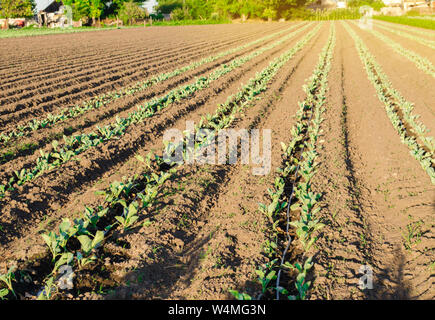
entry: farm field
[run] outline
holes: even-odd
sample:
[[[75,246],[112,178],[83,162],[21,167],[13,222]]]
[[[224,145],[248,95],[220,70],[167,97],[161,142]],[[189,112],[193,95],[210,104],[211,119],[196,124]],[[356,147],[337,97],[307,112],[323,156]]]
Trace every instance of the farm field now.
[[[429,15],[427,16],[374,16],[374,19],[400,24],[404,25],[432,30],[435,30],[435,20],[433,15]]]
[[[341,21],[237,24],[142,28],[1,39],[0,64],[0,297],[4,299],[247,299],[435,299],[435,245],[435,31],[373,20],[373,29],[361,29],[356,21]],[[195,133],[209,128],[206,138],[191,147],[196,152],[222,129],[248,129],[271,130],[270,171],[260,174],[256,163],[210,164],[164,162],[164,151],[173,152],[188,145],[188,131],[179,145],[164,140],[165,132],[173,128],[183,132],[191,121]],[[373,277],[372,288],[359,287],[361,277],[369,269]]]

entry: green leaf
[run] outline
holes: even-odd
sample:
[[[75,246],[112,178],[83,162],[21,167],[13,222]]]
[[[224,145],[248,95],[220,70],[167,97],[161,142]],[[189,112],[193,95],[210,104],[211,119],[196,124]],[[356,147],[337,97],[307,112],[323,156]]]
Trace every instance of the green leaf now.
[[[74,257],[73,253],[67,252],[68,253],[63,253],[55,264],[55,266],[53,270],[54,274],[58,269],[60,267],[66,264],[70,264]]]
[[[46,234],[42,234],[41,236],[47,245],[51,248],[52,238],[48,235]]]
[[[128,210],[128,215],[129,217],[133,216],[137,213],[138,209],[138,204],[137,202],[133,202],[129,205]]]
[[[255,271],[260,278],[263,279],[265,276],[264,272],[261,270],[257,270]]]
[[[93,240],[92,241],[92,248],[98,248],[104,240],[104,232],[102,231],[97,231]]]
[[[125,221],[125,219],[123,217],[119,216],[115,216],[115,219],[122,225],[124,225]]]
[[[59,231],[62,233],[68,234],[68,230],[70,229],[71,225],[71,221],[68,219],[64,219],[62,223],[61,223],[59,227]]]
[[[140,155],[136,155],[135,158],[139,161],[143,163],[145,163],[145,159],[141,156]]]
[[[4,300],[4,296],[5,297],[9,294],[9,290],[5,288],[4,289],[0,289],[0,299]]]
[[[81,244],[82,249],[86,255],[89,254],[92,249],[92,241],[88,236],[84,235],[81,235],[77,237],[77,238]]]

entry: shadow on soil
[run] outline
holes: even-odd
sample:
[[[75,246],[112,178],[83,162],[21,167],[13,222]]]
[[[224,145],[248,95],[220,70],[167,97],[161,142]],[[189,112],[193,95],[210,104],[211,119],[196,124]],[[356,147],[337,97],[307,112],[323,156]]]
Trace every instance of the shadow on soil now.
[[[141,261],[136,269],[123,277],[120,281],[122,285],[106,296],[105,299],[188,299],[188,297],[180,296],[174,297],[174,292],[189,286],[196,274],[196,270],[207,253],[204,249],[212,238],[209,234],[201,235],[201,231],[194,222],[202,221],[200,212],[204,206],[204,201],[207,201],[207,207],[215,202],[213,195],[219,195],[221,187],[225,187],[225,182],[231,170],[227,167],[213,172],[215,180],[203,190],[192,195],[186,195],[182,206],[174,206],[166,219],[168,224],[174,226],[158,232],[159,238],[150,239],[153,250],[147,257]],[[184,243],[182,250],[177,250],[163,243],[167,235]],[[187,212],[190,226],[179,228]],[[236,259],[226,259],[226,265],[236,265],[241,262]],[[172,178],[176,181],[180,176]],[[170,199],[169,204],[174,205]],[[228,298],[232,297],[228,293]]]

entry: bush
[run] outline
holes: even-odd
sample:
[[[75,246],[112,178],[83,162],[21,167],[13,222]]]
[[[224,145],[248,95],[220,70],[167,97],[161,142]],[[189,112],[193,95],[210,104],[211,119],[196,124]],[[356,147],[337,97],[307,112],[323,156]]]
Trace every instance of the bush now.
[[[294,8],[287,11],[284,16],[286,19],[287,20],[309,20],[314,16],[313,11],[305,8]]]
[[[191,20],[192,18],[190,15],[188,11],[184,10],[181,8],[175,8],[171,13],[171,19],[176,21],[185,20]]]
[[[214,21],[218,21],[221,20],[219,14],[220,13],[214,12],[213,12],[210,17],[210,20]]]
[[[382,0],[349,0],[348,3],[348,7],[351,8],[358,8],[362,6],[368,6],[372,7],[375,11],[380,11],[381,8],[385,7],[385,5]]]
[[[150,19],[151,17],[153,21],[159,21],[164,20],[164,18],[163,14],[159,13],[157,14],[150,14]]]
[[[329,20],[352,19],[358,19],[362,16],[359,12],[359,8],[337,9],[314,10],[303,8],[292,8],[285,13],[284,17],[288,20]]]

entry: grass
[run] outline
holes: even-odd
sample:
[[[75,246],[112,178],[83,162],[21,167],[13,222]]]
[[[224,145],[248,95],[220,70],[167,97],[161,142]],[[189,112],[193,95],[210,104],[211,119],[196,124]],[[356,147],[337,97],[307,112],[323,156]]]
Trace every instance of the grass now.
[[[417,19],[404,16],[374,16],[373,18],[378,20],[395,23],[411,26],[427,29],[435,30],[435,20],[427,19]]]
[[[23,27],[25,28],[17,29],[13,28],[6,30],[0,30],[0,38],[11,38],[20,37],[35,36],[57,34],[62,34],[82,32],[92,31],[113,30],[118,28],[116,27],[102,27],[98,28],[92,27],[79,27],[63,28],[65,29],[59,28],[50,28],[44,27],[40,28],[36,27]],[[138,27],[136,28],[142,27],[143,29],[143,25],[141,26],[129,26],[119,27],[119,29],[131,28]]]

